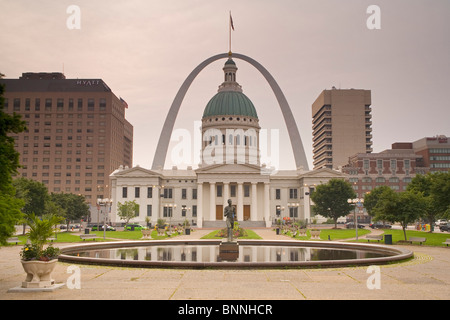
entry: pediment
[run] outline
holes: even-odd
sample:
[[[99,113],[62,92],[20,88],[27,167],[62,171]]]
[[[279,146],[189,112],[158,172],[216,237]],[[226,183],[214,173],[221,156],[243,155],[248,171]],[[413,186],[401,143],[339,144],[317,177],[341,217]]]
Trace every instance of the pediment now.
[[[159,172],[147,169],[140,167],[132,167],[134,168],[124,169],[119,169],[115,171],[111,174],[111,176],[130,177],[161,177],[161,175]]]
[[[221,164],[217,165],[213,165],[202,167],[196,170],[196,174],[200,174],[204,173],[207,174],[260,174],[262,169],[260,166],[248,164]]]
[[[299,176],[302,177],[309,177],[313,178],[314,177],[333,178],[345,178],[347,175],[344,173],[334,170],[326,168],[320,168],[322,169],[312,170],[304,173]]]

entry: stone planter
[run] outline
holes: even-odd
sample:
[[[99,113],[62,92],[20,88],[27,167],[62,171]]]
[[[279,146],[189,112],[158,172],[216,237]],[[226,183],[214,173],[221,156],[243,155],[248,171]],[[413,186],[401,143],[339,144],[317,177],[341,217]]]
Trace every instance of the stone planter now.
[[[24,269],[27,274],[27,276],[24,282],[22,282],[22,288],[44,288],[51,287],[55,281],[51,278],[51,274],[55,267],[58,259],[54,259],[49,261],[37,261],[39,260],[27,261],[21,260],[22,265]]]

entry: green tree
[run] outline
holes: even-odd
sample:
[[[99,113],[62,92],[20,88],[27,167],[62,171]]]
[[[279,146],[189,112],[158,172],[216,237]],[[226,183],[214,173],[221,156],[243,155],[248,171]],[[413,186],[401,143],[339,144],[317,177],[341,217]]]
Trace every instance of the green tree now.
[[[14,235],[15,231],[15,226],[22,219],[23,215],[20,209],[24,204],[23,200],[18,199],[13,196],[9,194],[4,194],[0,193],[0,244],[5,245],[8,238]]]
[[[78,195],[70,193],[52,193],[49,198],[58,206],[62,209],[62,213],[66,221],[67,226],[67,230],[69,230],[69,225],[71,221],[79,220],[83,217],[89,215],[89,207],[85,199],[82,195]]]
[[[118,203],[118,209],[117,213],[120,218],[124,220],[125,220],[126,224],[128,224],[130,220],[134,217],[138,215],[139,211],[139,204],[137,204],[135,200],[131,201],[127,201],[123,204],[119,202]]]
[[[19,166],[19,154],[14,147],[14,139],[9,134],[13,133],[17,134],[26,130],[25,122],[21,120],[21,117],[14,112],[12,116],[4,112],[4,95],[5,86],[0,84],[0,243],[5,244],[7,239],[15,233],[15,225],[19,222],[22,217],[20,209],[24,204],[22,201],[15,198],[15,191],[12,182],[12,176],[16,174]],[[0,73],[0,79],[4,75]]]
[[[406,190],[423,195],[426,202],[426,210],[421,218],[428,222],[431,227],[430,233],[434,230],[434,222],[439,215],[440,215],[440,211],[434,199],[434,195],[432,193],[432,187],[434,183],[434,177],[431,173],[426,175],[416,175],[408,185]]]
[[[0,84],[0,193],[11,192],[10,187],[13,175],[17,174],[17,170],[20,166],[19,159],[20,154],[15,149],[15,139],[8,134],[14,133],[17,134],[26,130],[25,122],[21,120],[21,116],[15,113],[15,112],[11,115],[4,112],[4,97],[3,97],[5,86]],[[0,78],[3,76],[1,73]]]
[[[369,193],[364,196],[364,206],[371,217],[376,221],[381,221],[385,222],[385,221],[389,220],[390,214],[389,212],[385,212],[381,213],[374,210],[377,205],[382,199],[384,201],[393,198],[395,193],[389,186],[380,186],[375,188]]]
[[[13,180],[13,185],[16,191],[16,198],[20,199],[24,201],[24,205],[21,210],[25,215],[25,217],[31,216],[33,214],[42,217],[45,213],[46,204],[49,200],[49,196],[47,188],[43,183],[31,179],[23,178]],[[25,234],[25,228],[27,220],[25,219],[23,225],[23,234]]]
[[[384,219],[393,223],[398,222],[402,227],[404,235],[404,239],[407,240],[406,231],[408,225],[414,222],[422,216],[426,210],[427,206],[426,200],[420,193],[416,193],[409,191],[404,191],[406,192],[383,193],[377,204],[373,209],[376,217],[383,217]]]
[[[311,199],[314,203],[312,209],[315,214],[319,214],[325,217],[333,219],[335,224],[335,228],[337,228],[337,219],[348,214],[354,208],[346,201],[349,199],[355,198],[356,194],[349,182],[339,179],[332,179],[326,184],[318,185],[315,190],[311,195]]]
[[[450,171],[445,172],[437,172],[431,174],[432,178],[432,183],[430,192],[438,212],[440,216],[450,218]]]

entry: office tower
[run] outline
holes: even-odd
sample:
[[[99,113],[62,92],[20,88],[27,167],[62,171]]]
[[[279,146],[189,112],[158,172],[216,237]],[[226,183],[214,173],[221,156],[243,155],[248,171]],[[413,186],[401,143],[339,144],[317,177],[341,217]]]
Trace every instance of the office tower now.
[[[313,124],[313,164],[315,169],[325,168],[336,169],[347,164],[349,157],[357,153],[369,153],[372,151],[371,90],[349,89],[337,89],[334,87],[330,90],[324,90],[318,97],[312,106]]]
[[[127,106],[124,100],[116,96],[102,79],[66,79],[62,73],[23,73],[19,79],[0,79],[0,83],[5,85],[5,112],[21,114],[29,129],[24,133],[13,135],[16,142],[16,149],[20,154],[20,162],[22,166],[19,170],[20,176],[43,182],[48,188],[49,192],[64,192],[84,195],[89,203],[94,205],[98,198],[109,198],[109,175],[121,165],[132,167],[133,139],[133,127],[125,118],[125,110]]]

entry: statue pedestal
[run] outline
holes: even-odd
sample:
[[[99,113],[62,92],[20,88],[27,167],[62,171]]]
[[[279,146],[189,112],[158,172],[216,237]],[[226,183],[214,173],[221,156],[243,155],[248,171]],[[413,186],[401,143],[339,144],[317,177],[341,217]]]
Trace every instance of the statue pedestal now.
[[[219,260],[222,261],[234,261],[238,259],[239,255],[239,244],[235,241],[231,241],[223,240],[221,244],[219,246]]]

